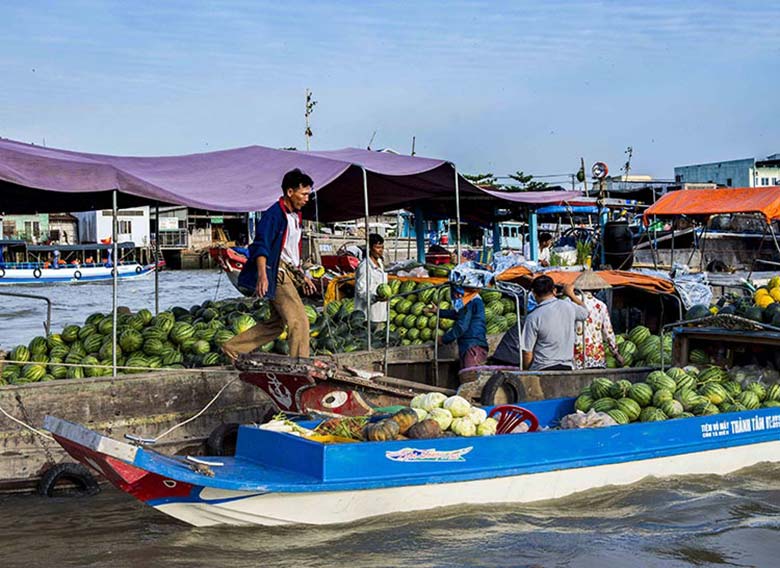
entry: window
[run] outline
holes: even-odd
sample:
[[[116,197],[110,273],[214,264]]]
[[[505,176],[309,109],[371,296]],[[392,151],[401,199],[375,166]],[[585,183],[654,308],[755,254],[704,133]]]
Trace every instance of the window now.
[[[40,225],[38,221],[24,221],[25,231],[25,235],[32,237],[40,237]]]
[[[118,220],[119,227],[119,231],[118,229],[119,234],[132,234],[132,225],[131,221],[125,220]]]
[[[16,225],[15,221],[11,220],[4,220],[2,224],[2,236],[5,238],[10,238],[14,236],[16,232]]]
[[[761,185],[764,186],[768,186],[769,184],[769,179],[768,177],[765,177],[761,178]]]
[[[732,186],[733,182],[732,183],[732,178],[727,178],[726,183],[727,186],[730,187]]]
[[[504,237],[508,237],[509,235],[509,228],[507,227],[502,227],[502,236]]]
[[[775,186],[779,185],[780,183],[780,178],[775,177],[773,178],[772,179],[772,185]]]
[[[681,183],[683,179],[683,177],[681,174],[677,174],[676,176],[675,174],[675,182],[677,183]]]

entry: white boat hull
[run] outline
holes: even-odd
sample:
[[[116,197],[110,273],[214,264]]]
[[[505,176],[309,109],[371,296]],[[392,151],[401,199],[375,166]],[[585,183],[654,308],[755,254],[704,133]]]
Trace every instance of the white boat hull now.
[[[633,484],[648,476],[663,477],[683,475],[727,474],[763,462],[780,461],[780,441],[767,442],[644,460],[471,481],[386,488],[366,490],[259,494],[255,492],[225,491],[207,488],[201,491],[198,502],[183,502],[154,505],[160,511],[195,526],[227,525],[255,525],[272,526],[294,524],[326,525],[350,522],[381,515],[413,512],[460,505],[477,505],[533,502],[559,498],[595,488]]]
[[[82,283],[102,281],[110,281],[113,277],[111,268],[103,266],[94,266],[92,267],[71,267],[54,269],[50,268],[6,268],[0,272],[0,285],[39,284],[68,283]],[[154,272],[153,266],[143,267],[138,264],[127,264],[118,266],[118,277],[123,280],[142,277]]]

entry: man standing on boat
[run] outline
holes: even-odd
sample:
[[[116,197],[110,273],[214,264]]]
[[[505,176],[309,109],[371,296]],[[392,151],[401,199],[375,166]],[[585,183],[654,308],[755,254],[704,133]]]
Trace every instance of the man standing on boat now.
[[[301,269],[302,209],[308,201],[314,181],[298,168],[285,173],[282,183],[283,194],[279,201],[263,212],[257,227],[255,241],[249,246],[249,257],[239,276],[238,283],[240,288],[252,290],[257,297],[269,299],[271,307],[271,318],[234,337],[223,345],[222,350],[232,359],[243,353],[248,353],[277,338],[287,325],[290,355],[294,357],[308,357],[310,352],[309,337],[309,323],[296,283],[307,295],[316,291],[313,282]]]
[[[385,324],[387,317],[387,302],[377,299],[376,290],[379,285],[387,283],[387,275],[384,270],[383,258],[384,250],[384,238],[372,232],[369,236],[369,251],[365,258],[358,266],[355,273],[355,310],[362,311],[371,322]],[[367,292],[369,297],[369,305],[365,305]]]

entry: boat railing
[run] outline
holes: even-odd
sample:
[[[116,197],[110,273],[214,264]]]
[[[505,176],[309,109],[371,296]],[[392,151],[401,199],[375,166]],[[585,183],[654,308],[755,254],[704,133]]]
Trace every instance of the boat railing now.
[[[45,301],[47,305],[47,315],[46,320],[44,323],[45,335],[46,333],[47,337],[50,332],[51,328],[51,324],[52,304],[50,299],[44,296],[30,294],[7,292],[0,292],[0,296],[18,297],[22,298],[35,299]]]
[[[47,268],[46,262],[5,262],[0,263],[0,267],[7,269],[39,269],[43,268],[60,269],[96,268],[108,268],[112,264],[103,262],[99,263],[76,263],[58,264],[56,267],[50,264]],[[119,261],[120,266],[136,264],[138,263],[134,261]]]

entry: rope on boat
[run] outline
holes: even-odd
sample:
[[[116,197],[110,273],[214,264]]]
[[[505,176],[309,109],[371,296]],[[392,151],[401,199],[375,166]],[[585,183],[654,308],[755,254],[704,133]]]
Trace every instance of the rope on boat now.
[[[160,368],[124,366],[117,365],[115,369],[122,370],[145,371],[175,373],[187,372],[202,373],[234,373],[236,369],[229,369],[212,367],[200,368],[170,368],[158,367]],[[114,367],[109,364],[84,364],[80,363],[48,362],[22,361],[3,359],[0,363],[18,364],[23,366],[29,364],[45,366],[80,367],[85,368],[96,367],[112,369]],[[86,378],[97,378],[109,375],[101,375],[94,377],[83,377]],[[32,383],[23,383],[11,386],[21,386],[25,384],[34,384]],[[57,380],[72,380],[70,379],[54,379]]]
[[[194,420],[203,414],[222,394],[226,389],[229,386],[239,378],[237,376],[226,383],[217,393],[198,413],[187,419],[173,426],[158,436],[149,440],[150,443],[155,443],[175,430],[184,425]]]
[[[18,419],[11,415],[0,406],[0,412],[12,421],[40,436],[51,441],[55,441],[53,437]]]

